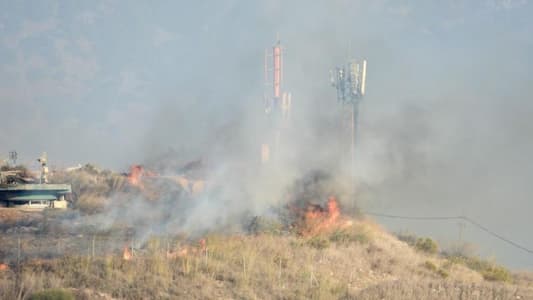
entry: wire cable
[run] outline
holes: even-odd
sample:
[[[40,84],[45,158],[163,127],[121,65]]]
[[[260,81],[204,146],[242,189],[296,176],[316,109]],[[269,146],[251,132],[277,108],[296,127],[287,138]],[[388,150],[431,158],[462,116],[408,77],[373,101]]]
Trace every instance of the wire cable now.
[[[431,217],[425,216],[403,216],[388,214],[364,211],[363,213],[365,214],[382,217],[400,219],[421,220],[449,220],[460,219],[460,217],[454,216],[435,216]]]
[[[493,231],[478,222],[467,216],[459,215],[461,216],[407,216],[388,214],[381,213],[375,212],[365,211],[364,214],[380,217],[390,218],[395,219],[418,220],[433,220],[437,221],[442,220],[462,220],[467,222],[479,229],[500,240],[514,247],[524,251],[530,254],[533,254],[533,250],[526,247],[516,242],[505,237],[500,234]]]

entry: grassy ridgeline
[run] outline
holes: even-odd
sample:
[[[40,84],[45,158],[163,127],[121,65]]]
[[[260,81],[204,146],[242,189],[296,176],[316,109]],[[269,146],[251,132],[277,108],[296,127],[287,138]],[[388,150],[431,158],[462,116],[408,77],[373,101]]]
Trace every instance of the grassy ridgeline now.
[[[10,270],[0,272],[0,299],[26,298],[34,293],[48,289],[63,288],[73,291],[77,299],[96,299],[100,296],[126,299],[185,298],[304,299],[328,299],[349,298],[374,299],[379,296],[389,299],[410,299],[418,297],[437,299],[473,299],[482,294],[484,299],[506,299],[518,292],[531,297],[533,292],[525,283],[519,287],[506,283],[497,283],[483,279],[483,275],[459,262],[453,262],[437,254],[421,251],[395,238],[368,221],[358,221],[349,229],[307,237],[266,233],[242,236],[211,235],[206,237],[207,243],[205,249],[195,243],[185,245],[185,240],[176,240],[170,245],[161,239],[154,238],[148,241],[132,260],[123,260],[121,253],[102,257],[80,256],[69,256],[53,260],[27,261],[19,267],[12,265]],[[189,249],[187,255],[174,255],[185,248]]]

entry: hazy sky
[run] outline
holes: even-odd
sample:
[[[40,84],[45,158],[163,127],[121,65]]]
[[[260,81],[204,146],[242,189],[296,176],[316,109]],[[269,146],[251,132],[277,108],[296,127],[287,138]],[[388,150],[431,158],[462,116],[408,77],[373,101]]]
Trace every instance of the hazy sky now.
[[[89,162],[119,170],[172,147],[207,148],[214,130],[235,124],[262,109],[264,49],[272,45],[278,33],[286,50],[285,84],[293,94],[295,120],[302,129],[302,136],[322,136],[315,133],[322,127],[320,120],[330,118],[336,105],[334,91],[328,84],[329,69],[351,57],[369,59],[367,95],[361,108],[358,175],[366,189],[362,201],[371,209],[404,214],[468,214],[505,235],[533,248],[530,230],[533,226],[532,212],[533,148],[533,74],[533,5],[526,0],[444,1],[283,1],[279,0],[159,1],[155,3],[129,1],[0,1],[0,158],[17,149],[21,161],[29,162],[46,150],[52,163],[64,166]],[[533,258],[467,226],[464,236],[481,245],[481,251],[514,266],[533,268]],[[457,224],[392,223],[386,223],[395,230],[404,228],[449,240],[455,239]],[[313,146],[317,158],[327,151]]]

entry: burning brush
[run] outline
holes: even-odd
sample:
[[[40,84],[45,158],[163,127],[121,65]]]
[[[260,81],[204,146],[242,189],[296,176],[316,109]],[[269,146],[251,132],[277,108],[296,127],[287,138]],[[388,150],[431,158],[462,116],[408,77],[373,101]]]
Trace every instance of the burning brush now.
[[[146,170],[142,167],[144,166],[138,165],[133,165],[130,167],[130,171],[127,175],[128,181],[130,185],[140,188],[142,191],[144,188],[143,177],[154,177],[158,175],[152,171]]]
[[[309,203],[304,211],[299,213],[296,224],[298,232],[302,235],[306,236],[310,236],[334,230],[341,229],[351,226],[351,222],[341,215],[341,214],[338,202],[335,196],[329,196],[326,205],[324,206]]]
[[[9,266],[7,264],[1,263],[0,264],[0,271],[5,271],[9,270]]]
[[[130,172],[126,174],[129,185],[132,187],[138,188],[148,198],[152,200],[159,198],[160,194],[159,192],[162,187],[169,184],[178,186],[191,196],[195,196],[203,192],[206,187],[206,181],[199,179],[191,179],[182,175],[162,175],[157,172],[149,170],[140,165],[132,165],[130,168]]]
[[[338,180],[325,171],[317,170],[309,172],[299,179],[295,181],[291,187],[287,190],[286,199],[287,205],[284,209],[280,211],[280,217],[283,224],[291,228],[301,235],[306,236],[310,236],[345,228],[351,226],[351,222],[348,217],[341,214],[341,207],[338,199],[336,195],[339,193],[344,195],[342,186],[339,186]],[[327,199],[326,203],[322,203],[323,199]]]
[[[133,259],[133,254],[129,247],[127,246],[126,245],[123,249],[123,253],[122,256],[123,260],[129,261],[129,260]]]

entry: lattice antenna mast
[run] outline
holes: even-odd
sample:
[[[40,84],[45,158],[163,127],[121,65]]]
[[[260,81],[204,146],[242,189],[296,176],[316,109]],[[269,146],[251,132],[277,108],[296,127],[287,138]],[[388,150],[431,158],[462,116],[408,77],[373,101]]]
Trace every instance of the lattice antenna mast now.
[[[350,134],[350,171],[353,183],[355,178],[355,154],[356,132],[358,120],[358,112],[359,104],[365,94],[366,86],[367,60],[358,61],[354,60],[349,60],[347,64],[336,67],[334,71],[330,71],[330,75],[331,85],[336,88],[337,100],[342,106],[344,114],[348,109],[349,115],[348,125]]]
[[[286,130],[290,119],[291,105],[291,93],[284,91],[284,50],[278,36],[277,42],[269,49],[265,50],[264,70],[265,82],[265,93],[264,97],[265,105],[265,113],[268,123],[269,133],[272,133],[272,138],[269,134],[262,145],[261,154],[261,159],[262,163],[266,163],[271,160],[271,156],[274,158],[279,157],[280,150],[282,142],[282,132]]]
[[[16,166],[18,155],[19,154],[15,151],[10,151],[9,154],[9,159],[14,167],[15,166]]]

